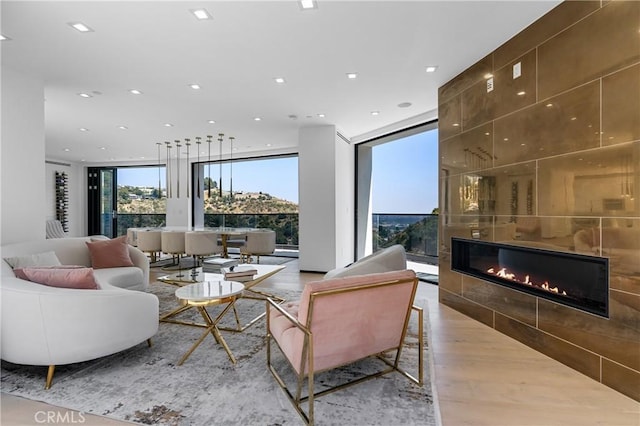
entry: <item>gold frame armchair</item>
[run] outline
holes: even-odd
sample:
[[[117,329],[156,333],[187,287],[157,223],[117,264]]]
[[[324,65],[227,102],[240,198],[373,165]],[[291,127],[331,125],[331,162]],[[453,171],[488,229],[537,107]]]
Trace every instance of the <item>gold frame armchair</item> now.
[[[305,287],[299,302],[280,304],[272,300],[267,300],[267,363],[270,371],[298,413],[307,424],[314,424],[314,398],[394,371],[398,372],[419,386],[423,386],[423,310],[413,305],[418,283],[414,271],[404,270],[324,280],[308,283]],[[316,374],[350,364],[369,357],[375,357],[382,361],[380,370],[318,392],[314,388],[314,379]],[[418,373],[417,378],[400,367],[399,363],[412,311],[418,312]],[[273,339],[296,376],[296,390],[290,390],[272,362],[271,344]],[[303,393],[305,378],[308,389]],[[306,402],[306,412],[303,406]]]

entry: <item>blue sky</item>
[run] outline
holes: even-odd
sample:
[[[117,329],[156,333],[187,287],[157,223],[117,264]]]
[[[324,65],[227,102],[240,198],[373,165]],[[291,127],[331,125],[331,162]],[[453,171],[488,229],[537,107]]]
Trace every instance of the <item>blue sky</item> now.
[[[438,186],[438,174],[437,129],[376,146],[373,150],[373,173],[372,204],[374,213],[430,213],[437,206]],[[261,191],[297,203],[298,199],[298,164],[297,157],[284,157],[275,159],[233,162],[233,191],[257,192]],[[153,167],[118,168],[118,184],[136,186],[158,186],[158,167]],[[229,190],[229,164],[223,164],[223,190]],[[210,175],[213,180],[219,181],[219,166],[216,164],[211,167]],[[165,173],[161,172],[161,186],[165,188]],[[209,172],[205,168],[205,176],[209,176]]]

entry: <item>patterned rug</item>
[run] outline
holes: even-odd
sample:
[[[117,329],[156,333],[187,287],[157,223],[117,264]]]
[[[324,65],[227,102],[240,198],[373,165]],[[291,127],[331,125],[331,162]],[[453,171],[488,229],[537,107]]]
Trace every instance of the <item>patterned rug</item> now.
[[[234,366],[221,346],[209,335],[181,367],[176,365],[184,353],[199,337],[202,329],[174,324],[162,323],[150,349],[145,342],[123,352],[92,361],[57,367],[52,388],[46,392],[43,387],[47,367],[21,366],[2,361],[2,392],[66,408],[116,419],[151,425],[274,425],[303,424],[300,418],[267,369],[266,362],[265,324],[262,319],[242,333],[222,332],[224,338],[239,362]],[[317,425],[437,425],[436,411],[429,374],[430,370],[429,348],[425,348],[425,383],[422,389],[395,372],[318,398],[315,404]],[[375,360],[365,360],[351,366],[317,375],[317,386],[334,384],[364,372],[377,371],[381,363]],[[417,327],[414,318],[401,364],[409,371],[417,371]],[[174,295],[176,287],[161,283],[154,283],[150,290],[159,297],[161,314],[176,307]],[[265,309],[263,301],[240,299],[237,305],[242,322],[246,323]],[[288,371],[279,350],[271,348],[280,371]],[[299,295],[299,291],[279,291],[278,295],[293,301]],[[183,313],[183,319],[199,319],[196,310]],[[226,315],[226,324],[231,325],[232,315]],[[209,310],[215,314],[215,307]]]

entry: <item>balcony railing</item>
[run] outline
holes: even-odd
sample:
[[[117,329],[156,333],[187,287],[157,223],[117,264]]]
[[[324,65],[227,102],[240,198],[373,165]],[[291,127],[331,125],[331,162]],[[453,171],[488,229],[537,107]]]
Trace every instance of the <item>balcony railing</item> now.
[[[395,214],[373,213],[373,252],[394,244],[400,244],[404,246],[410,260],[429,263],[437,263],[438,251],[438,215],[426,214],[411,215],[407,214]],[[204,225],[208,227],[218,227],[223,226],[232,227],[270,228],[276,231],[276,243],[279,248],[298,249],[299,223],[298,214],[204,214]],[[118,230],[117,235],[126,235],[127,228],[136,227],[155,227],[164,226],[166,219],[166,214],[128,214],[118,213]]]
[[[396,214],[374,213],[372,218],[373,230],[373,252],[395,244],[401,244],[405,249],[410,260],[428,263],[437,263],[438,253],[438,215],[430,214],[418,214],[414,215],[404,214]]]

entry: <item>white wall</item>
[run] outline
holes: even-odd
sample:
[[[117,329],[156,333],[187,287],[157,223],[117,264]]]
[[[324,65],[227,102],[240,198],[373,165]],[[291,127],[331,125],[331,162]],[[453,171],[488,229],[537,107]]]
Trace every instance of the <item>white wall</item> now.
[[[68,212],[69,224],[68,234],[72,237],[83,236],[87,234],[87,225],[86,174],[86,168],[76,163],[72,163],[57,160],[47,159],[45,166],[45,182],[44,191],[46,195],[45,206],[46,219],[56,219],[55,204],[55,172],[66,172],[68,176],[69,196]]]
[[[337,137],[335,125],[301,128],[299,135],[299,260],[301,270],[324,272],[353,261],[354,245],[354,147]]]
[[[0,244],[5,244],[28,240],[45,239],[45,223],[47,214],[45,190],[45,147],[44,124],[44,86],[43,82],[3,66],[1,78],[1,95],[0,190]]]

